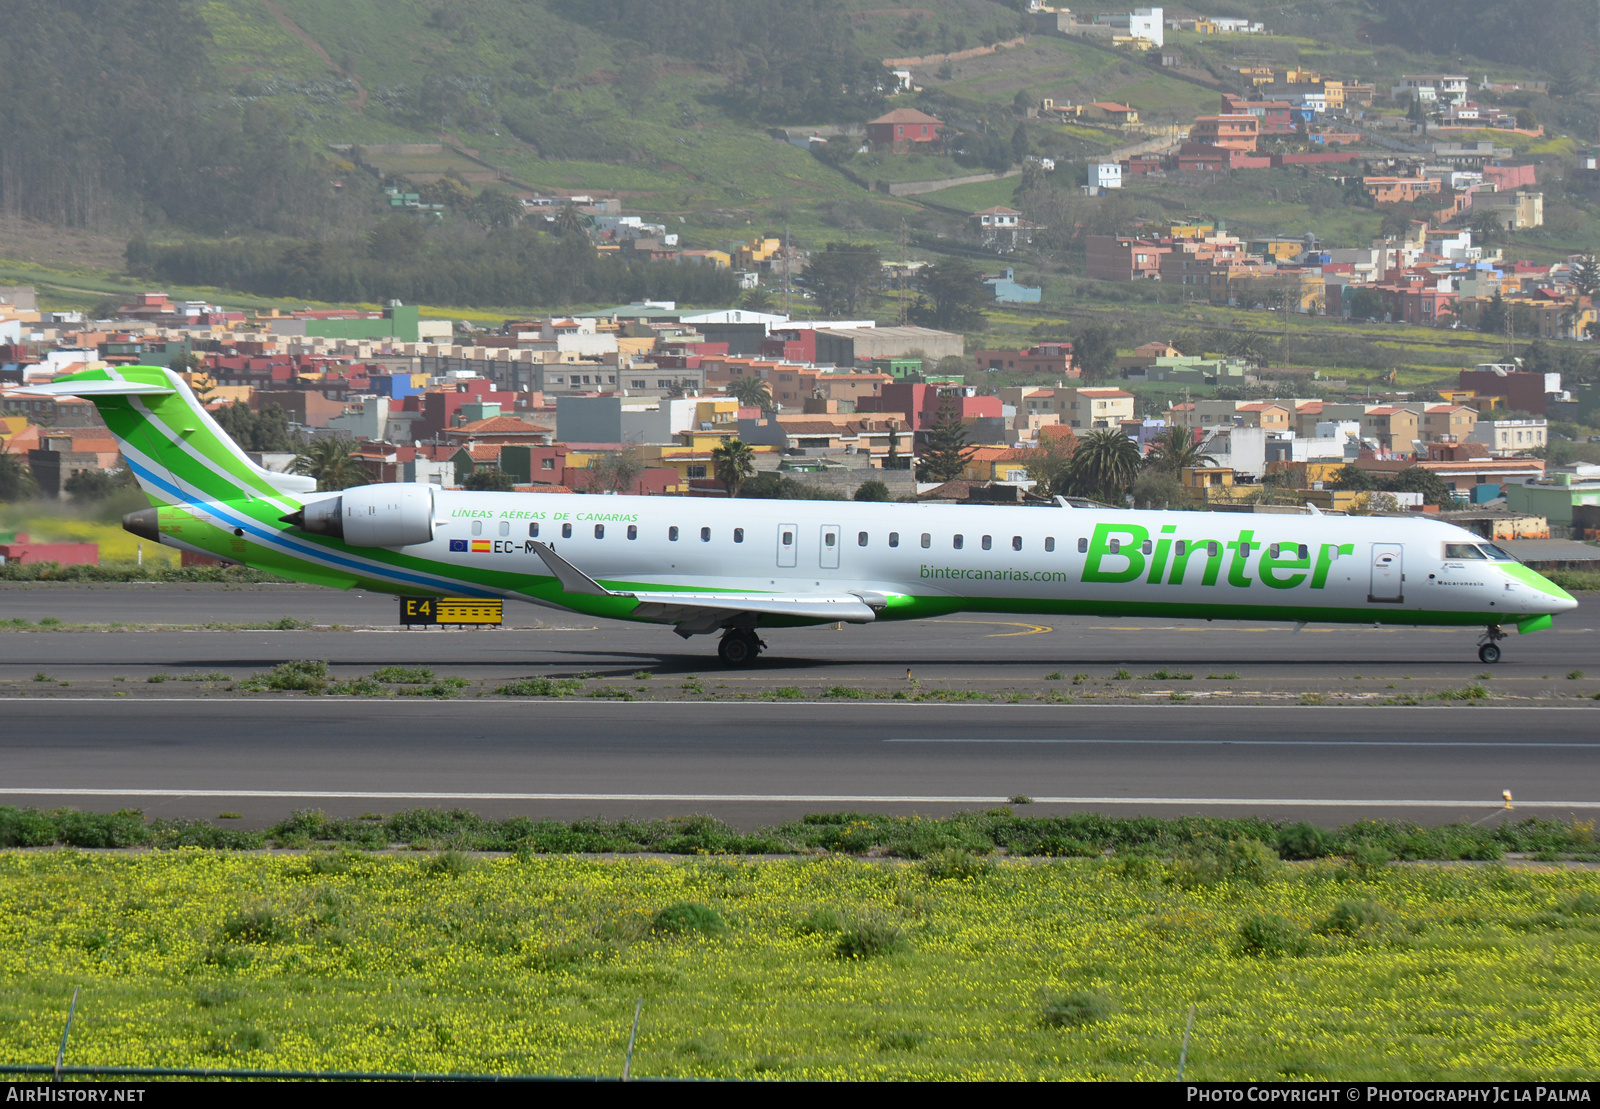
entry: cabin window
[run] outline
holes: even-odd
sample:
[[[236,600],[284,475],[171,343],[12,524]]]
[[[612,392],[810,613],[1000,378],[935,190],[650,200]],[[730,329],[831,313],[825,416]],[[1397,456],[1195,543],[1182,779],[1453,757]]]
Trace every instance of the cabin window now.
[[[931,533],[921,533],[920,542],[921,547],[925,549],[930,548],[931,544]]]
[[[1046,537],[1044,541],[1044,550],[1048,553],[1055,551],[1055,537]]]
[[[677,542],[679,538],[679,528],[676,526],[670,526],[668,535],[669,541]]]
[[[605,528],[603,524],[596,524],[594,527],[594,537],[597,539],[604,539]]]
[[[474,536],[481,535],[483,531],[483,520],[472,520],[471,532]]]
[[[528,534],[530,538],[537,538],[539,535],[540,524],[536,522],[530,522],[528,529]]]
[[[1021,551],[1023,543],[1021,536],[1013,536],[1012,541],[1012,549],[1015,551]]]
[[[562,538],[567,539],[571,539],[573,532],[573,527],[571,523],[564,523],[562,526]]]
[[[710,527],[702,527],[700,533],[701,542],[709,542],[711,538],[711,531]]]
[[[983,550],[990,550],[992,547],[992,537],[988,535],[983,535],[981,539],[981,546]]]
[[[1148,556],[1153,552],[1153,544],[1151,540],[1145,539],[1141,545],[1141,553]]]
[[[1212,558],[1220,557],[1221,553],[1221,547],[1219,542],[1215,541],[1209,541],[1204,544],[1207,557]]]
[[[953,548],[958,550],[963,549],[964,543],[964,536],[961,534],[955,534],[953,537]]]
[[[1177,540],[1175,544],[1175,553],[1177,557],[1182,558],[1187,554],[1188,544],[1186,540]]]
[[[1085,537],[1080,537],[1077,546],[1078,553],[1083,554],[1087,553],[1088,549],[1088,539]]]
[[[1115,555],[1120,553],[1120,549],[1121,543],[1120,539],[1113,538],[1109,540],[1108,548],[1110,553]]]
[[[636,525],[629,525],[627,529],[627,540],[637,540],[638,530]]]
[[[1467,544],[1445,544],[1445,559],[1450,560],[1482,560],[1486,558],[1483,552],[1476,546]]]
[[[823,538],[824,546],[830,548],[835,546],[837,537],[836,533],[829,531],[824,534]]]
[[[892,548],[897,548],[899,544],[899,536],[897,532],[890,532],[888,538],[888,546]]]
[[[503,537],[509,536],[510,532],[510,520],[503,520],[499,522],[498,529],[499,535]]]
[[[792,546],[794,541],[793,533],[789,531],[783,532],[781,541],[783,546]]]
[[[1248,558],[1250,556],[1252,549],[1252,544],[1249,542],[1241,542],[1239,545],[1239,551],[1242,557]]]
[[[735,528],[733,532],[733,538],[735,543],[743,543],[745,533],[743,528]]]
[[[858,546],[863,547],[868,546],[868,533],[864,531],[858,533]]]

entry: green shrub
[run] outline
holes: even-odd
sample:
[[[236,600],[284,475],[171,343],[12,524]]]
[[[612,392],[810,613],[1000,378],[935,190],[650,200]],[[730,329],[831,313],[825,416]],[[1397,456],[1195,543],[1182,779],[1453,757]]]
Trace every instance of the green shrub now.
[[[1394,914],[1380,905],[1370,901],[1343,900],[1337,903],[1329,915],[1317,926],[1316,931],[1321,934],[1335,934],[1354,936],[1368,929],[1392,926],[1396,921]]]
[[[454,849],[441,852],[428,859],[422,867],[424,873],[433,876],[454,877],[464,874],[476,866],[478,860]]]
[[[990,858],[978,855],[967,849],[951,847],[936,852],[923,859],[919,867],[933,880],[972,880],[988,874],[994,869],[994,863]]]
[[[278,664],[269,672],[258,674],[240,684],[248,691],[302,691],[319,695],[325,688],[329,678],[327,661],[321,660],[297,660]]]
[[[582,688],[582,682],[571,679],[553,679],[541,676],[516,681],[500,687],[493,691],[498,695],[525,697],[565,697],[577,692]]]
[[[727,926],[722,916],[709,906],[692,902],[678,902],[658,910],[652,918],[650,932],[659,935],[684,935],[691,934],[718,935],[725,931]]]
[[[402,695],[432,697],[440,699],[449,699],[454,697],[458,691],[470,684],[465,680],[457,677],[445,677],[426,685],[421,685],[401,690]]]
[[[835,685],[824,692],[823,697],[834,699],[862,699],[868,696],[866,692],[858,688]]]
[[[221,935],[233,943],[267,944],[286,938],[291,934],[286,923],[279,918],[270,907],[261,906],[239,912],[228,918],[221,927]]]
[[[376,681],[366,677],[359,677],[347,681],[337,682],[327,687],[326,692],[333,695],[358,696],[370,697],[375,696],[386,696],[390,694],[390,690]]]
[[[1307,937],[1299,926],[1283,917],[1269,914],[1254,914],[1239,927],[1236,943],[1236,951],[1242,955],[1269,958],[1299,955],[1307,948]]]
[[[408,667],[392,665],[375,670],[370,676],[372,681],[399,684],[425,684],[434,681],[434,671],[428,667]]]
[[[777,699],[802,699],[804,695],[802,690],[797,687],[788,686],[790,687],[780,687],[770,691],[770,696]]]
[[[884,917],[876,915],[868,915],[852,920],[844,925],[834,946],[834,952],[838,957],[846,959],[860,959],[898,953],[907,949],[909,945],[904,931],[899,925]]]
[[[0,847],[33,847],[53,845],[59,841],[60,835],[57,821],[47,814],[36,809],[21,809],[11,806],[2,806],[0,810]]]
[[[1332,839],[1325,831],[1307,822],[1300,822],[1279,828],[1276,846],[1279,856],[1284,859],[1301,860],[1321,858],[1331,854]]]
[[[1088,1025],[1105,1019],[1115,1011],[1115,1006],[1109,999],[1097,993],[1089,991],[1077,991],[1054,998],[1046,1002],[1042,1008],[1041,1020],[1046,1026],[1056,1028],[1073,1028]]]
[[[1276,852],[1254,839],[1235,839],[1225,840],[1215,837],[1203,837],[1192,844],[1179,855],[1173,866],[1174,881],[1185,889],[1233,883],[1264,885],[1273,879],[1282,865]]]
[[[822,907],[812,911],[800,922],[799,929],[804,934],[829,934],[841,932],[847,925],[845,917],[836,909],[829,907]]]

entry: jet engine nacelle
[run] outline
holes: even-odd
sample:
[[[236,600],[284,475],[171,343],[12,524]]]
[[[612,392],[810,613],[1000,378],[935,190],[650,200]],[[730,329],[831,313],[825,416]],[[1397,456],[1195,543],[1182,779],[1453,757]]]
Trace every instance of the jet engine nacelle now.
[[[338,536],[351,546],[380,547],[398,547],[429,542],[433,537],[434,502],[432,485],[408,483],[386,483],[345,489],[339,496],[306,504],[302,509],[281,519],[313,534]]]

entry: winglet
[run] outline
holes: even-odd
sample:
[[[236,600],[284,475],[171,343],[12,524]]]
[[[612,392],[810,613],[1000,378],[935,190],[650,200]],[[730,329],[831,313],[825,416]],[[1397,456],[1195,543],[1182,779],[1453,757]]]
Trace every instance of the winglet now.
[[[558,580],[563,592],[603,596],[626,596],[606,589],[555,553],[551,547],[544,543],[536,541],[529,541],[531,546]]]

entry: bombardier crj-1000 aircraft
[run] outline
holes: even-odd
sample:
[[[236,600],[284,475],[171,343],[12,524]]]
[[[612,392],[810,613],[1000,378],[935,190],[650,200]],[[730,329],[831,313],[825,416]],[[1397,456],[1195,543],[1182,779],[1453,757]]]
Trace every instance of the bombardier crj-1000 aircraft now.
[[[125,516],[127,530],[164,545],[220,557],[299,581],[405,595],[519,599],[594,616],[671,625],[683,637],[721,632],[719,655],[727,666],[747,665],[764,647],[757,629],[921,618],[963,612],[1479,626],[1479,659],[1495,663],[1506,624],[1525,634],[1550,626],[1552,615],[1577,607],[1571,595],[1467,530],[1425,518],[1221,514],[1072,508],[964,506],[454,491],[421,484],[376,484],[317,494],[310,478],[266,471],[252,463],[211,418],[182,379],[166,369],[136,366],[84,371],[29,392],[85,397],[96,404],[153,507]]]

